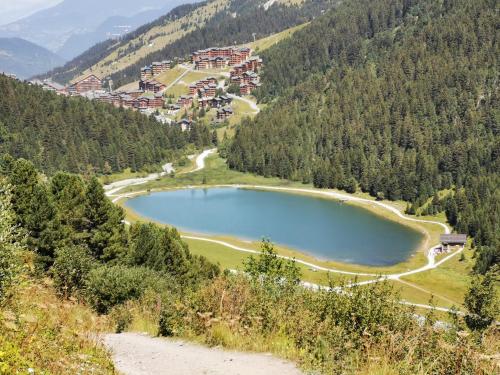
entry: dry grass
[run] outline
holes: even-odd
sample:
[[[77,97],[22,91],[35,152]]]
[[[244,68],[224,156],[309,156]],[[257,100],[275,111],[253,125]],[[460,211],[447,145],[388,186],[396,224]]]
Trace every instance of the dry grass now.
[[[117,49],[93,66],[85,71],[77,78],[81,78],[91,73],[95,74],[100,77],[105,77],[113,73],[123,69],[135,63],[147,55],[162,49],[192,31],[197,27],[202,27],[215,13],[224,9],[228,4],[229,0],[214,0],[182,17],[172,22],[159,26],[154,27],[146,33],[131,41]],[[131,53],[125,53],[133,45],[140,45],[141,47]]]
[[[30,367],[37,373],[50,374],[115,374],[114,368],[109,355],[99,342],[99,333],[105,329],[107,324],[105,319],[98,317],[88,308],[75,300],[62,301],[56,296],[49,279],[39,280],[26,279],[22,285],[15,292],[14,297],[0,308],[0,374],[26,373]]]

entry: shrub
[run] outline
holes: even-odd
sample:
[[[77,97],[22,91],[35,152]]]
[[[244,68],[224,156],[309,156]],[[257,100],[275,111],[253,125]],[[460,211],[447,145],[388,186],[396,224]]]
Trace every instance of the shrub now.
[[[165,303],[162,307],[162,309],[160,313],[160,317],[158,327],[158,333],[159,335],[168,337],[176,335],[180,333],[183,324],[181,312],[177,310],[174,304],[170,303]]]
[[[113,307],[127,301],[139,298],[148,289],[152,289],[158,292],[165,290],[172,284],[172,280],[164,276],[160,277],[158,273],[145,268],[118,266],[102,266],[91,270],[88,276],[86,287],[87,300],[98,313],[107,313]]]
[[[63,247],[57,250],[54,264],[51,269],[55,287],[59,294],[68,297],[73,295],[78,291],[84,288],[86,279],[89,273],[96,263],[90,254],[89,250],[82,246],[70,246],[68,247]]]
[[[110,314],[110,316],[116,327],[115,330],[116,333],[121,333],[125,331],[129,327],[132,322],[133,318],[132,314],[128,306],[124,305],[118,305],[113,308]]]

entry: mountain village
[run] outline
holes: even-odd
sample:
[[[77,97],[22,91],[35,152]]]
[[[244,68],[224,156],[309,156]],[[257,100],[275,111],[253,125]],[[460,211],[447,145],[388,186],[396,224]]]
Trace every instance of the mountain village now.
[[[112,91],[112,82],[108,82],[109,89],[105,89],[105,80],[94,74],[90,74],[73,82],[66,87],[50,80],[34,80],[29,83],[42,86],[46,90],[65,96],[79,96],[125,108],[136,110],[147,115],[155,115],[156,119],[164,124],[177,125],[184,131],[193,126],[193,114],[197,108],[204,117],[207,113],[212,123],[217,124],[223,123],[237,112],[232,106],[233,100],[240,100],[244,96],[250,96],[260,85],[259,72],[262,68],[262,60],[249,47],[215,47],[193,52],[187,62],[179,59],[154,62],[140,69],[140,79],[136,88],[120,88]],[[181,79],[190,74],[200,79],[187,83]],[[176,77],[172,74],[176,68],[180,74]]]

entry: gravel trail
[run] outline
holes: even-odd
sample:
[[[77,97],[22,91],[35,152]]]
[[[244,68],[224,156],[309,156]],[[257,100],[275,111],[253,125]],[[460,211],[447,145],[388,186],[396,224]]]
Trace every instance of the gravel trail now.
[[[272,374],[285,375],[299,375],[303,374],[293,364],[266,354],[260,354],[232,352],[216,348],[209,348],[194,344],[181,341],[150,337],[142,334],[134,333],[123,333],[105,335],[104,341],[106,345],[112,352],[115,365],[118,371],[125,375],[205,375],[268,375]]]

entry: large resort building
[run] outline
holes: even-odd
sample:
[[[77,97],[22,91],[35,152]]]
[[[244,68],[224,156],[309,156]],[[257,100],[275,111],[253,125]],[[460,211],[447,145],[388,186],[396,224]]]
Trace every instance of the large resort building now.
[[[86,77],[77,81],[68,87],[68,91],[70,95],[80,95],[89,92],[102,90],[102,80],[95,75],[91,74]]]
[[[232,66],[240,64],[250,58],[251,52],[250,48],[244,47],[216,47],[197,51],[192,54],[191,60],[194,65],[196,70],[209,69],[222,69],[228,66]]]

